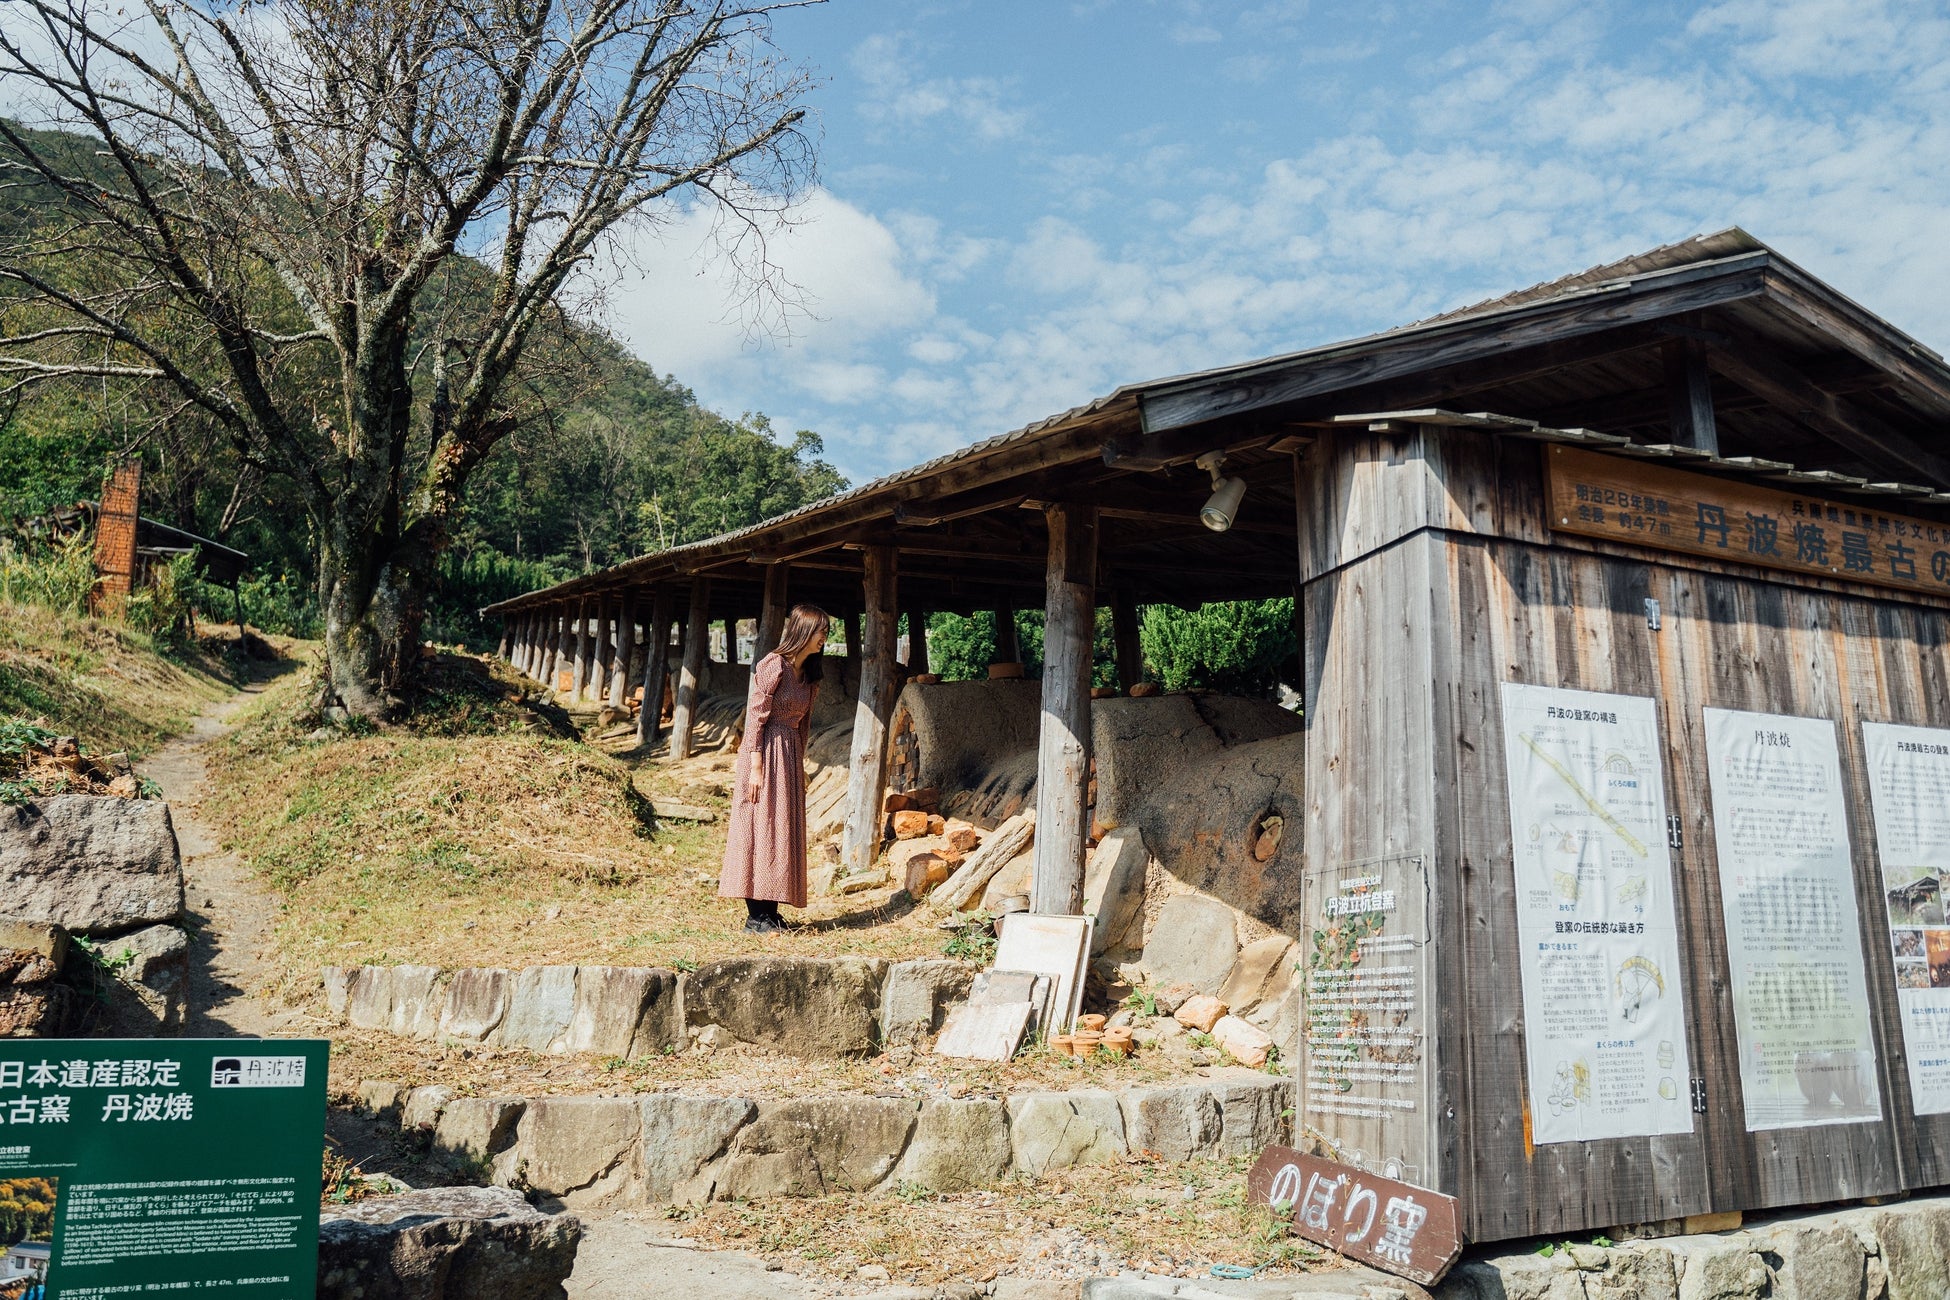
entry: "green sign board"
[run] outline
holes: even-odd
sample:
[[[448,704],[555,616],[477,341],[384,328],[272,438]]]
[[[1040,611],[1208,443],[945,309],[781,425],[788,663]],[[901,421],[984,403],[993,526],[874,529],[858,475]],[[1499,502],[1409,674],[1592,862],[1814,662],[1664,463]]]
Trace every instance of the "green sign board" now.
[[[238,1300],[311,1300],[315,1297],[328,1042],[273,1040],[18,1040],[0,1040],[0,1299],[77,1300],[215,1293]]]

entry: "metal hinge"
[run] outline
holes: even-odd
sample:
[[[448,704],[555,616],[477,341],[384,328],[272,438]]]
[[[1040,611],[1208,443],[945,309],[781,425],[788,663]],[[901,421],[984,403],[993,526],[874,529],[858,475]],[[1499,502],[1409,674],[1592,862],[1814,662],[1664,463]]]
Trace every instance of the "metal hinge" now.
[[[1661,609],[1660,602],[1655,598],[1644,598],[1644,610],[1649,630],[1658,631],[1661,627]]]
[[[1668,847],[1673,850],[1679,850],[1683,848],[1683,825],[1681,817],[1677,815],[1669,815],[1667,819],[1668,825]]]
[[[1703,1115],[1706,1113],[1706,1089],[1705,1080],[1700,1077],[1694,1077],[1690,1080],[1691,1092],[1691,1105],[1693,1114]]]

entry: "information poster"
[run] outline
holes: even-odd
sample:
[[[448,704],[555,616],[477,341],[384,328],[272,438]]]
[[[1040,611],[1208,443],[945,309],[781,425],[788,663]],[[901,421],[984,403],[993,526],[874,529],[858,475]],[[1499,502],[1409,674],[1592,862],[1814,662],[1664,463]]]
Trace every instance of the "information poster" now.
[[[1950,921],[1945,914],[1944,877],[1950,870],[1950,730],[1864,722],[1863,732],[1913,1106],[1916,1114],[1950,1114]]]
[[[1502,697],[1514,860],[1533,1141],[1547,1143],[1691,1132],[1690,1071],[1655,701],[1644,698],[1508,683]]]
[[[20,1208],[0,1218],[0,1280],[45,1288],[35,1300],[97,1300],[130,1295],[215,1292],[233,1300],[314,1300],[316,1281],[328,1044],[322,1041],[234,1040],[22,1040],[0,1040],[0,1201]]]
[[[1747,1131],[1878,1120],[1881,1114],[1866,975],[1837,737],[1829,720],[1708,708],[1703,717]]]

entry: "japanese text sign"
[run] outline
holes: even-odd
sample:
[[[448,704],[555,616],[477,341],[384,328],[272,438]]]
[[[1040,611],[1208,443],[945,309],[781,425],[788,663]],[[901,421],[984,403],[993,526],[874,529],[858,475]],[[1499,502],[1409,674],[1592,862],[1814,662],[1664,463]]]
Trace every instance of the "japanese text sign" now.
[[[1285,1206],[1291,1212],[1293,1232],[1353,1259],[1427,1286],[1438,1280],[1460,1254],[1462,1243],[1459,1209],[1456,1199],[1329,1160],[1306,1155],[1287,1147],[1268,1146],[1247,1176],[1249,1197],[1253,1204]]]
[[[1578,449],[1552,445],[1547,456],[1551,525],[1555,530],[1781,570],[1950,597],[1950,525],[1889,512],[1870,504],[1844,504],[1790,491],[1650,465]]]
[[[0,1239],[0,1254],[16,1268],[45,1269],[45,1300],[93,1300],[158,1293],[218,1291],[237,1300],[311,1300],[315,1295],[328,1043],[322,1041],[232,1040],[0,1040],[0,1190],[33,1209]]]

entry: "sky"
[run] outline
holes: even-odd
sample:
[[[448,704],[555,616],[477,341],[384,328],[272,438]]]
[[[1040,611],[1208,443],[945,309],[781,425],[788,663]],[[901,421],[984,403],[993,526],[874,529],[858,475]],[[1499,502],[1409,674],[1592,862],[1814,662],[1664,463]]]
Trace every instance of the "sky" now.
[[[1259,0],[836,0],[780,17],[775,43],[819,77],[809,101],[820,174],[770,249],[800,305],[757,313],[734,289],[701,211],[628,235],[609,296],[607,325],[637,353],[724,413],[765,412],[778,430],[814,429],[841,470],[857,482],[1061,411],[1125,384],[1279,353],[1386,328],[1644,249],[1736,224],[1935,348],[1950,351],[1950,7],[1849,0],[1419,3]]]

